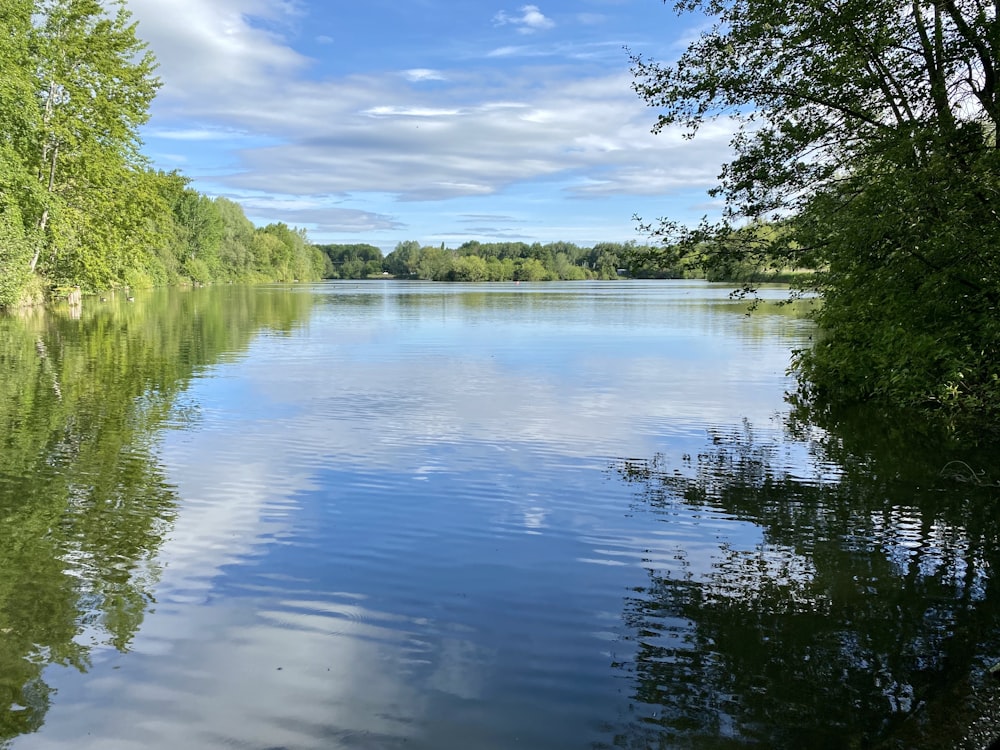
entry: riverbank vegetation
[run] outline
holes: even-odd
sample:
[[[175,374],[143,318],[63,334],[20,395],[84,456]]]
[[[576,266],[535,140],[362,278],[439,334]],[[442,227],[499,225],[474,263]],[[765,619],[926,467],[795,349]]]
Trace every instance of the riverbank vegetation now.
[[[762,268],[770,264],[817,269],[800,283],[803,289],[823,294],[824,303],[815,313],[821,332],[815,346],[798,356],[806,394],[818,402],[845,403],[871,400],[992,418],[1000,414],[1000,152],[996,136],[1000,120],[1000,24],[995,5],[977,0],[850,0],[832,4],[821,0],[684,0],[676,9],[706,14],[715,20],[671,66],[635,56],[635,90],[660,113],[655,129],[681,125],[692,137],[710,119],[734,125],[734,157],[723,169],[714,195],[726,200],[726,218],[691,229],[668,219],[647,227],[672,259],[694,256],[707,245],[714,249],[696,259],[709,273],[733,264]],[[739,229],[756,224],[780,225],[780,232],[739,242]]]
[[[123,4],[114,3],[107,8],[97,0],[0,0],[0,151],[0,308],[38,299],[49,289],[78,286],[89,290],[169,284],[321,278],[325,269],[323,256],[307,242],[304,233],[280,224],[255,229],[238,204],[223,198],[211,199],[192,190],[182,175],[151,170],[140,150],[139,128],[148,118],[148,109],[159,86],[153,57],[136,35],[136,26]]]

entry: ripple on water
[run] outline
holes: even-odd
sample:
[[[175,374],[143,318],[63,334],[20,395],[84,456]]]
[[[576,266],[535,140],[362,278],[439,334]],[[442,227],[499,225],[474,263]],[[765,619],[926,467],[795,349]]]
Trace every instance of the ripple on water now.
[[[990,578],[981,539],[951,518],[929,516],[916,500],[866,496],[858,513],[834,490],[841,469],[812,455],[823,435],[791,440],[785,423],[788,349],[805,333],[798,323],[773,315],[747,320],[718,287],[680,281],[670,285],[507,286],[459,292],[435,285],[332,285],[309,288],[317,303],[308,322],[278,321],[267,335],[248,336],[246,350],[197,368],[151,449],[109,457],[128,476],[156,466],[137,506],[167,495],[150,559],[84,544],[109,517],[93,512],[92,482],[76,481],[69,497],[79,523],[55,566],[91,602],[84,636],[105,638],[85,672],[46,670],[56,689],[43,731],[16,740],[26,748],[449,748],[718,746],[773,739],[808,708],[863,713],[889,694],[903,706],[918,683],[889,650],[873,670],[875,642],[853,632],[855,619],[908,612],[898,591],[921,579],[938,598],[906,624],[927,675],[938,667],[959,618],[985,596]],[[80,445],[62,440],[37,478],[57,484]],[[119,653],[93,623],[102,618],[112,625],[141,620]],[[812,656],[825,646],[837,679],[819,679]],[[84,585],[103,574],[105,582],[140,581],[138,600],[127,589]],[[136,530],[127,523],[106,536],[127,552]],[[949,610],[946,590],[969,590],[967,610]],[[4,509],[43,496],[31,487]],[[10,477],[0,473],[0,493],[14,499]],[[107,507],[124,508],[123,497],[109,491]]]

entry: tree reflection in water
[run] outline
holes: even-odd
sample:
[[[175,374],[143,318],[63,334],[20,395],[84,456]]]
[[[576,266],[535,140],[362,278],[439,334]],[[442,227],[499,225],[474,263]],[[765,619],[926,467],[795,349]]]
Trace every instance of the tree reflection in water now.
[[[161,431],[186,419],[177,402],[198,370],[244,349],[260,330],[289,331],[307,317],[313,301],[305,294],[269,294],[232,287],[203,294],[199,291],[154,293],[137,304],[89,304],[75,317],[33,311],[21,316],[0,316],[0,746],[21,734],[37,731],[44,723],[53,693],[42,674],[50,664],[88,670],[96,649],[127,651],[143,620],[159,575],[156,554],[175,517],[178,500],[159,463],[157,445]]]
[[[623,479],[636,485],[640,498],[667,524],[680,508],[701,510],[759,526],[764,541],[749,551],[721,544],[708,571],[692,565],[687,550],[678,549],[671,564],[647,560],[649,583],[626,598],[624,620],[634,647],[631,659],[620,664],[633,678],[638,720],[615,741],[621,747],[719,748],[749,746],[808,748],[982,747],[997,725],[989,699],[997,693],[984,672],[1000,657],[1000,597],[995,573],[1000,535],[997,487],[957,481],[941,472],[952,459],[985,469],[993,450],[961,451],[957,445],[906,426],[898,415],[892,424],[861,414],[826,422],[823,430],[790,418],[781,433],[761,438],[751,425],[712,434],[706,448],[694,458],[625,461],[617,467]]]

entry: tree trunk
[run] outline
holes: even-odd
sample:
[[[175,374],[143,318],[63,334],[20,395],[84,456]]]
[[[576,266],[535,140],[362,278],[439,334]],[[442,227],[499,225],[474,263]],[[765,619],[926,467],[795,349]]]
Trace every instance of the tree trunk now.
[[[51,194],[54,188],[54,184],[59,148],[58,143],[51,147],[51,157],[49,163],[49,171],[47,183],[47,192]],[[39,234],[43,236],[46,229],[49,217],[49,207],[43,209],[38,225]],[[33,273],[36,269],[42,248],[40,238],[29,267]]]

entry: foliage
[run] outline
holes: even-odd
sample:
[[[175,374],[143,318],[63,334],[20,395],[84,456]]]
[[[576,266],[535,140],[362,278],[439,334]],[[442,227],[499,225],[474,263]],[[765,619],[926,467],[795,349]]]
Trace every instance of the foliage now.
[[[238,281],[248,279],[254,264],[250,250],[255,229],[254,225],[245,215],[241,206],[233,201],[221,197],[214,199],[214,207],[221,224],[222,234],[218,250],[218,260],[221,271],[221,278],[230,281]]]
[[[322,252],[317,248],[309,244],[304,230],[296,230],[280,222],[267,225],[261,229],[260,233],[269,238],[269,244],[271,248],[271,271],[277,281],[293,281],[319,279],[325,266]]]
[[[127,9],[119,3],[110,16],[97,0],[49,0],[35,7],[40,19],[31,29],[31,45],[35,66],[38,114],[29,152],[33,172],[38,175],[45,191],[31,218],[45,239],[45,252],[39,247],[30,267],[66,279],[78,279],[87,286],[108,286],[135,250],[135,229],[142,226],[141,203],[131,199],[131,173],[140,163],[138,128],[148,118],[148,108],[160,82],[152,75],[156,63],[137,37]]]
[[[327,257],[329,263],[324,274],[325,278],[359,279],[383,274],[383,256],[380,248],[367,244],[332,244],[316,246]]]
[[[183,175],[149,171],[141,154],[138,132],[158,87],[154,59],[139,37],[124,2],[91,0],[0,0],[0,132],[0,308],[17,306],[39,286],[81,286],[86,291],[167,284],[307,279],[322,278],[326,263],[298,231],[272,228],[255,229],[237,204],[222,198],[212,199],[193,190]],[[268,240],[256,240],[259,232],[267,233]]]
[[[439,281],[526,281],[616,279],[624,275],[639,278],[677,277],[682,275],[673,269],[664,269],[661,264],[662,258],[650,248],[639,247],[632,243],[598,243],[590,249],[566,242],[540,243],[507,242],[489,243],[469,241],[454,249],[438,246],[421,246],[418,241],[400,242],[384,259],[381,269],[397,278],[415,278]]]
[[[25,208],[31,209],[39,200],[39,186],[29,156],[31,149],[31,136],[38,128],[38,111],[34,104],[35,88],[29,44],[33,3],[29,0],[0,0],[0,37],[4,40],[0,47],[0,174],[0,308],[17,304],[21,299],[30,278],[30,271],[28,267],[36,240],[30,229],[30,218],[25,216]]]
[[[30,255],[30,248],[17,206],[12,206],[0,213],[0,268],[5,270],[0,276],[0,308],[15,306],[20,302],[31,275],[29,267]]]
[[[636,91],[660,112],[656,130],[677,124],[693,136],[706,121],[720,119],[734,124],[733,159],[724,167],[714,194],[726,200],[724,221],[689,229],[667,220],[650,229],[678,259],[692,259],[708,272],[735,266],[747,271],[770,268],[815,268],[819,271],[804,278],[801,286],[825,296],[816,317],[825,335],[798,359],[812,395],[845,402],[875,397],[890,403],[915,403],[991,413],[1000,409],[1000,385],[992,363],[1000,352],[1000,329],[995,324],[1000,278],[997,254],[1000,183],[996,135],[1000,114],[996,61],[1000,58],[1000,24],[994,7],[977,0],[795,0],[684,0],[677,10],[705,12],[715,20],[671,66],[635,57]],[[781,228],[769,236],[739,234],[748,221]]]
[[[1000,413],[1000,321],[998,307],[1000,288],[1000,224],[993,213],[1000,200],[1000,152],[985,153],[970,176],[935,158],[928,164],[872,179],[856,196],[837,233],[818,208],[802,219],[802,237],[819,237],[831,247],[829,267],[824,273],[825,299],[816,316],[825,333],[799,363],[815,396],[834,401],[859,400],[869,396],[904,404],[935,404],[967,415]],[[864,252],[851,252],[855,243],[865,248]]]

